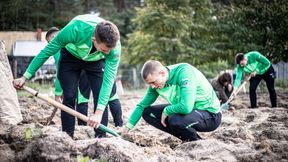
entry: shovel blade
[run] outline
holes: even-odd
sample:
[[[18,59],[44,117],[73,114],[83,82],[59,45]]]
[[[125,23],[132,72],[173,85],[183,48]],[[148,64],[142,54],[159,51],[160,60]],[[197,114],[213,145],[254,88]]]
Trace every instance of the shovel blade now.
[[[229,103],[225,103],[221,105],[221,109],[224,110],[228,110],[230,106]]]

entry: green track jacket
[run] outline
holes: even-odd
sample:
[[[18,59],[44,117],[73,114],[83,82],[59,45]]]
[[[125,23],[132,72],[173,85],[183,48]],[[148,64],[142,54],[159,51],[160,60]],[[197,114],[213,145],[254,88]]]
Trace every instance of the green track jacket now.
[[[220,103],[210,83],[200,71],[194,67],[186,63],[179,63],[181,64],[172,65],[167,67],[169,70],[169,77],[163,89],[152,89],[150,85],[145,96],[141,102],[137,105],[134,111],[130,117],[126,126],[130,129],[134,127],[139,120],[145,108],[149,107],[156,100],[159,95],[166,100],[171,104],[164,109],[164,113],[168,116],[174,114],[189,114],[193,109],[204,110],[214,113],[220,112]]]
[[[264,56],[260,53],[256,51],[252,51],[252,52],[247,53],[243,56],[248,60],[246,66],[242,67],[238,64],[237,67],[236,74],[236,78],[234,84],[234,90],[237,90],[239,87],[240,86],[243,73],[243,70],[248,73],[253,73],[251,72],[256,71],[256,74],[260,74],[261,75],[265,73],[271,65],[270,61]]]
[[[55,95],[58,96],[62,96],[63,91],[60,84],[58,77],[58,64],[60,56],[60,51],[59,51],[53,56],[54,58],[56,67],[56,71],[55,86]]]

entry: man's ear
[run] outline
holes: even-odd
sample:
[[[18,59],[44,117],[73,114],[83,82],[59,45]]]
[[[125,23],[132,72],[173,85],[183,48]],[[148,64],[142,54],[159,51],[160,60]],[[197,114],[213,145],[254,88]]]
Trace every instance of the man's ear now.
[[[96,38],[94,37],[92,37],[92,42],[96,42]]]
[[[159,71],[161,72],[159,72],[161,76],[165,76],[165,72],[162,68],[162,70]]]

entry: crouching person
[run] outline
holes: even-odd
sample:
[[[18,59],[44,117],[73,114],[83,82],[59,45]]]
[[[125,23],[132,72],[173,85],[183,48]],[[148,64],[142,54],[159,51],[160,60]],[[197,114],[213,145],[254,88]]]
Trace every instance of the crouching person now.
[[[220,109],[220,103],[211,85],[201,72],[194,67],[186,63],[182,63],[165,67],[159,61],[150,60],[145,63],[142,69],[141,74],[144,80],[149,86],[148,90],[144,98],[136,107],[129,119],[125,129],[122,131],[127,132],[133,128],[142,116],[146,122],[157,128],[170,134],[184,141],[192,141],[200,139],[202,138],[196,132],[208,132],[213,131],[220,125],[222,116]],[[170,103],[170,104],[155,105],[151,106],[159,95]]]
[[[226,102],[231,95],[233,91],[232,78],[232,77],[229,72],[225,72],[223,73],[212,80],[211,84],[216,93],[217,96],[221,103],[222,104]]]

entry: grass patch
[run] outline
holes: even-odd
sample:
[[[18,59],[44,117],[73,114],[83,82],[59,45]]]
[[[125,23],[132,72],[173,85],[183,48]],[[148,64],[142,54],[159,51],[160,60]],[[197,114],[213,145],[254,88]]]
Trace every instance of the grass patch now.
[[[53,96],[54,92],[54,88],[53,85],[47,84],[41,84],[37,83],[27,82],[25,85],[33,89],[38,91],[43,94],[50,94],[48,95]],[[25,97],[30,96],[32,95],[27,92],[23,90],[17,90],[17,93],[18,97],[23,97],[23,96]]]
[[[288,80],[280,80],[276,79],[275,82],[276,87],[278,87],[284,89],[288,89]]]

